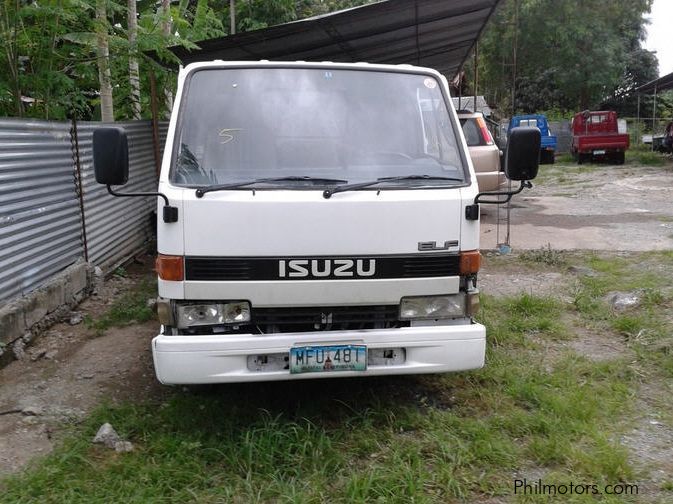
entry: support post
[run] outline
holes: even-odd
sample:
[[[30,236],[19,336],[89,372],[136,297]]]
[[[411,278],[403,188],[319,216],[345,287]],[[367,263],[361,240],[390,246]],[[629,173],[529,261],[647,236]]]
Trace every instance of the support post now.
[[[640,146],[641,140],[640,116],[640,93],[638,93],[637,96],[637,117],[636,130],[637,134],[636,141],[636,145]]]
[[[653,110],[652,121],[652,137],[651,150],[654,151],[654,137],[655,129],[656,113],[657,91],[657,86],[655,83],[654,88]]]
[[[80,209],[82,232],[82,238],[84,257],[85,261],[89,262],[88,249],[88,245],[86,229],[86,222],[83,197],[83,191],[79,150],[77,123],[74,114],[71,121],[71,144],[73,160],[75,170],[76,188],[79,201]]]
[[[477,107],[478,85],[478,41],[475,42],[474,63],[474,85],[473,112],[477,112]]]

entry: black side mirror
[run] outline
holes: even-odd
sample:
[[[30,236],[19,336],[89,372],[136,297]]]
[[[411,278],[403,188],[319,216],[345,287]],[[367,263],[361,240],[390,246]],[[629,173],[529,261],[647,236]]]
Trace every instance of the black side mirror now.
[[[106,127],[93,130],[93,155],[95,178],[98,183],[108,185],[123,185],[127,183],[129,170],[128,149],[128,145],[126,133],[122,128],[112,127]]]
[[[507,146],[505,168],[505,174],[508,179],[516,181],[526,181],[534,179],[537,175],[538,171],[541,143],[541,134],[539,128],[529,127],[516,127],[511,130]]]

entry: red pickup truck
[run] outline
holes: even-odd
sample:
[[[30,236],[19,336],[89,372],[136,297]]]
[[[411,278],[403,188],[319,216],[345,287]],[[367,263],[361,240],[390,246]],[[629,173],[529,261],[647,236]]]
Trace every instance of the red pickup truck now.
[[[572,153],[579,164],[596,158],[610,160],[617,164],[623,164],[625,160],[625,152],[629,147],[629,134],[619,134],[616,111],[585,111],[576,114],[572,121]]]

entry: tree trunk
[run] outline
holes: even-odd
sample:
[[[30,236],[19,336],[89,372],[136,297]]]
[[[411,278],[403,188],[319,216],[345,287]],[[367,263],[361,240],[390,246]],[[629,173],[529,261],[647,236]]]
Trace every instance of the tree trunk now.
[[[128,30],[129,52],[129,72],[130,94],[133,119],[137,120],[141,119],[140,87],[139,66],[137,56],[137,21],[136,0],[128,0]]]
[[[15,106],[15,115],[19,117],[23,116],[22,94],[19,82],[19,57],[17,44],[18,24],[18,11],[20,7],[18,0],[11,5],[12,13],[12,21],[10,25],[9,3],[3,3],[2,6],[3,11],[0,17],[0,33],[4,33],[8,35],[3,48],[5,52],[8,64],[8,68]]]
[[[111,81],[111,75],[109,59],[109,52],[107,26],[106,5],[106,0],[97,0],[96,7],[97,58],[100,88],[101,112],[101,120],[104,122],[114,122],[113,100]]]
[[[172,21],[170,11],[170,0],[161,0],[162,8],[162,13],[164,18],[162,22],[162,35],[167,38],[171,36]],[[171,89],[167,83],[164,88],[164,95],[167,114],[169,117],[172,110],[173,102],[173,94]]]
[[[232,35],[236,33],[236,22],[235,17],[236,19],[235,10],[235,0],[230,0],[230,5],[229,9],[230,13],[230,33],[228,34]]]

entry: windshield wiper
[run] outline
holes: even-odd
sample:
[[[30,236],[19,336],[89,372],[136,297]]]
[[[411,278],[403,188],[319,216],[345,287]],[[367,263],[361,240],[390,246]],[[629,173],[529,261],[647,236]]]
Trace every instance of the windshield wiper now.
[[[381,177],[374,181],[370,181],[366,182],[349,184],[328,189],[323,192],[323,197],[329,199],[332,195],[336,193],[368,187],[381,183],[389,182],[413,180],[442,180],[462,182],[464,180],[460,178],[426,175],[406,175],[408,176],[386,177]]]
[[[205,194],[209,192],[233,189],[257,184],[290,181],[303,181],[329,183],[345,183],[348,181],[341,179],[325,178],[306,176],[285,176],[287,177],[264,178],[255,179],[250,181],[216,185],[196,189],[196,196],[201,199]]]

